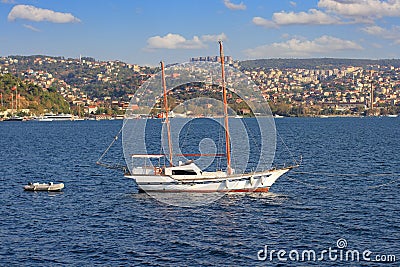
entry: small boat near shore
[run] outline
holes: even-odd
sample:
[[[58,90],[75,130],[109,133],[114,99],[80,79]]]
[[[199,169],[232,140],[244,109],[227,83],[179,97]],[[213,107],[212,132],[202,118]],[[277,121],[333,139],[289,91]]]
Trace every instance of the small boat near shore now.
[[[7,121],[25,121],[26,119],[22,117],[18,116],[13,116],[4,120]]]
[[[35,118],[34,121],[44,122],[55,121],[70,121],[74,120],[74,116],[71,114],[56,114],[48,113],[43,116]]]
[[[274,118],[284,118],[286,117],[278,114],[274,114]]]
[[[24,190],[29,191],[52,191],[50,192],[56,191],[60,191],[64,188],[64,184],[62,183],[56,183],[51,182],[47,183],[27,183],[29,184],[24,186]]]

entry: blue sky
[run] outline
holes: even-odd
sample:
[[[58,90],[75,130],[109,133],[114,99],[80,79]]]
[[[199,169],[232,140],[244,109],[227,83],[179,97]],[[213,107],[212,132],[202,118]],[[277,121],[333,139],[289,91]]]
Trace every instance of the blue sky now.
[[[323,57],[366,58],[400,58],[400,0],[291,0],[147,0],[70,0],[66,1],[42,0],[0,0],[0,56],[42,54],[77,58],[81,55],[93,57],[100,60],[121,60],[132,64],[149,65],[157,65],[160,60],[171,63],[188,61],[190,57],[214,55],[218,53],[218,39],[224,40],[225,54],[230,55],[239,60],[263,58],[300,58]]]

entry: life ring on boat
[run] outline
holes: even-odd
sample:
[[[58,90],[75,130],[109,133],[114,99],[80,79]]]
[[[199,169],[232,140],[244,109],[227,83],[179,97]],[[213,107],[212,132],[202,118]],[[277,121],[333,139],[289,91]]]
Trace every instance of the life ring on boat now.
[[[158,175],[162,173],[162,169],[159,167],[154,167],[154,172],[157,176]]]

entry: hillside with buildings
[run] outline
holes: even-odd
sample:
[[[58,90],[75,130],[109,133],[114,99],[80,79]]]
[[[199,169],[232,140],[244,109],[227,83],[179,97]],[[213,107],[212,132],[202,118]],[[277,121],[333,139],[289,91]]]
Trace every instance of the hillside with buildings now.
[[[280,59],[278,60],[258,60],[256,65],[249,66],[247,62],[241,63],[242,71],[258,84],[264,96],[268,100],[273,111],[282,115],[310,116],[317,115],[375,115],[398,114],[400,110],[400,69],[399,60],[361,60],[339,59],[314,59],[306,60]]]
[[[12,56],[0,58],[0,75],[4,75],[9,74],[27,83],[30,83],[47,91],[57,91],[69,103],[71,112],[74,111],[82,116],[87,116],[91,114],[124,114],[125,110],[129,103],[129,100],[135,90],[156,71],[156,69],[129,64],[118,61],[97,61],[92,58],[66,59],[62,57],[55,57],[37,55],[33,56]],[[55,112],[58,110],[51,109],[46,112]],[[11,105],[1,107],[9,109]]]
[[[387,66],[400,67],[400,59],[380,59],[376,60],[370,59],[356,59],[334,58],[308,58],[304,59],[298,58],[291,59],[279,58],[272,58],[270,59],[261,59],[241,61],[240,64],[242,68],[247,69],[267,68],[288,69],[331,69],[338,68],[336,69],[345,68],[351,66],[365,68],[369,68],[372,66]]]
[[[353,115],[377,115],[396,114],[400,112],[400,60],[328,59],[268,59],[238,62],[227,56],[226,63],[239,68],[257,84],[265,97],[269,102],[273,113],[288,116]],[[4,80],[14,79],[13,85],[0,83],[0,91],[3,95],[0,110],[23,109],[26,114],[38,115],[46,112],[61,113],[71,113],[81,116],[102,115],[123,115],[134,92],[150,77],[156,73],[159,69],[116,61],[98,61],[92,58],[84,57],[76,59],[36,55],[34,56],[16,56],[0,57],[0,76]],[[197,96],[199,92],[208,94],[201,83],[181,86],[169,94],[171,106],[175,106],[192,97]],[[229,104],[240,115],[248,113],[247,107],[233,93]],[[191,59],[191,61],[218,61],[218,57],[200,57]],[[36,94],[32,100],[32,88],[41,93],[41,98]],[[14,85],[19,93],[13,96],[10,90]],[[11,103],[10,97],[17,97],[18,105]],[[210,96],[215,96],[216,89],[211,86]],[[63,101],[55,97],[57,93]],[[52,93],[54,97],[48,97]]]

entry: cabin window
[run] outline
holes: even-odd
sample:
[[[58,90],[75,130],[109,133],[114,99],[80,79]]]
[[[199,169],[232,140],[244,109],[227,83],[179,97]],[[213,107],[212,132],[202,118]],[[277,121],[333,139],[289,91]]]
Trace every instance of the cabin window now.
[[[172,175],[197,175],[197,173],[195,171],[191,170],[172,170]]]

